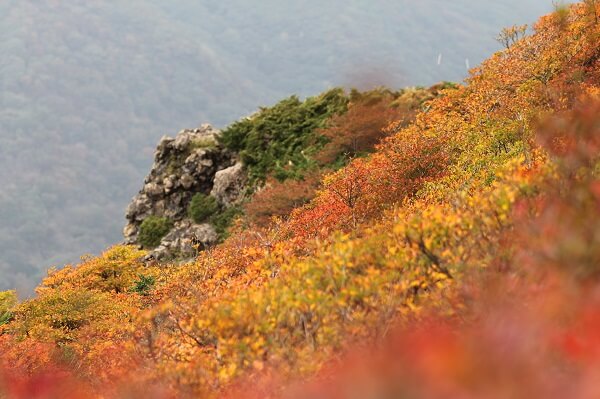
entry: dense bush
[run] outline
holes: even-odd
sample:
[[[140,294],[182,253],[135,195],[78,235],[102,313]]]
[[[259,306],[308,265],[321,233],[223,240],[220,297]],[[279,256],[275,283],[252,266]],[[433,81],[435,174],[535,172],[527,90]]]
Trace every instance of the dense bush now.
[[[52,270],[44,280],[42,284],[44,289],[49,288],[54,289],[60,286],[76,285],[87,289],[118,294],[128,290],[141,272],[148,273],[148,268],[141,260],[146,253],[131,246],[116,246],[107,250],[97,257],[82,257],[83,262],[76,269],[69,265],[59,270]]]
[[[291,181],[280,182],[273,178],[269,178],[266,182],[265,186],[252,197],[244,206],[245,214],[249,221],[259,226],[266,226],[271,222],[273,217],[284,217],[290,213],[293,209],[305,204],[313,198],[321,182],[322,177],[320,173],[312,172],[306,174],[303,179]]]
[[[159,245],[161,240],[170,230],[172,226],[172,222],[167,218],[154,216],[150,216],[142,222],[138,240],[140,244],[146,248],[153,248]]]
[[[338,88],[331,90],[316,97],[311,97],[302,102],[296,95],[282,101],[270,108],[263,108],[253,116],[237,122],[225,129],[221,138],[222,143],[227,147],[240,153],[242,159],[248,170],[251,180],[263,182],[269,172],[274,172],[276,178],[283,180],[302,176],[302,171],[308,169],[313,163],[309,156],[324,144],[324,140],[319,140],[316,134],[316,129],[325,127],[328,119],[334,115],[344,113],[347,109],[348,99],[343,90]]]
[[[373,151],[376,144],[387,135],[384,129],[391,121],[404,119],[408,122],[412,119],[412,115],[391,105],[400,94],[381,88],[366,92],[351,91],[348,112],[342,115],[337,115],[332,118],[328,127],[319,131],[328,141],[315,157],[318,162],[323,165],[333,164],[334,168],[341,166],[349,159]],[[424,93],[429,93],[427,89],[422,89]]]
[[[239,216],[243,214],[243,212],[240,208],[236,206],[232,206],[218,213],[213,215],[210,220],[214,227],[221,242],[223,240],[229,236],[228,230],[234,220]]]
[[[210,217],[218,212],[219,206],[215,198],[211,196],[201,193],[197,193],[193,197],[188,209],[189,216],[194,222],[199,223],[203,223],[207,221]]]
[[[52,341],[63,344],[73,341],[84,327],[98,321],[105,320],[113,311],[114,303],[107,294],[85,289],[71,288],[63,288],[59,290],[53,290],[33,301],[22,303],[16,311],[14,331],[23,336],[35,337],[43,341]]]

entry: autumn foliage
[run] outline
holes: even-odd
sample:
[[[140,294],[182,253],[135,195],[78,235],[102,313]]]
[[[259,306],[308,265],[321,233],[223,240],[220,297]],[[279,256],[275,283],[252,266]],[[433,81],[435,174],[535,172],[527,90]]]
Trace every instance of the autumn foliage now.
[[[144,252],[118,245],[96,258],[85,258],[81,265],[50,272],[33,300],[1,306],[8,322],[0,326],[0,391],[9,397],[130,397],[332,398],[383,397],[589,398],[599,396],[600,339],[600,179],[600,26],[596,20],[600,5],[588,0],[541,18],[530,36],[516,35],[506,47],[474,70],[464,86],[440,88],[436,96],[420,101],[410,124],[396,112],[415,93],[385,94],[375,102],[350,102],[346,116],[336,116],[328,131],[331,145],[323,157],[352,152],[335,171],[299,182],[270,181],[245,208],[262,226],[238,224],[223,243],[199,254],[195,261],[181,265],[161,265],[144,262]]]
[[[307,152],[313,152],[309,168],[298,178],[283,180],[276,178],[277,174],[270,176],[262,187],[243,207],[248,221],[262,227],[266,226],[273,218],[284,217],[314,198],[324,176],[343,167],[356,158],[363,157],[373,152],[382,140],[413,121],[418,111],[429,101],[441,95],[443,89],[455,87],[446,83],[428,88],[409,88],[396,92],[381,88],[363,92],[356,90],[350,92],[346,111],[335,115],[327,121],[327,126],[316,131],[317,137],[312,139],[314,147],[308,146],[300,152],[309,160]]]

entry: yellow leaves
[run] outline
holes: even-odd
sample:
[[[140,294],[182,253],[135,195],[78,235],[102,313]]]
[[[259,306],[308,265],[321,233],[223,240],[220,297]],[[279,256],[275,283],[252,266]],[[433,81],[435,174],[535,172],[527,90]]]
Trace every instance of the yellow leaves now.
[[[231,380],[236,374],[237,369],[237,365],[233,363],[227,365],[221,366],[218,372],[218,376],[219,380],[224,381],[226,382]]]
[[[101,364],[116,368],[125,357],[125,353],[121,351],[121,357],[109,362],[106,358],[106,353],[114,350],[118,342],[130,337],[133,332],[132,325],[133,320],[140,307],[139,297],[128,294],[135,278],[142,271],[148,275],[157,274],[157,269],[145,268],[140,259],[144,253],[132,247],[117,246],[110,249],[97,258],[88,257],[84,258],[84,263],[76,267],[68,266],[61,270],[51,272],[38,289],[38,297],[20,304],[15,310],[15,319],[10,325],[10,332],[20,338],[28,337],[37,341],[57,344],[69,351],[71,357],[79,363],[83,373],[93,374],[99,379],[117,370],[93,373],[87,368]]]
[[[487,265],[487,254],[493,251],[503,227],[497,224],[494,210],[505,223],[520,192],[510,179],[514,176],[508,171],[500,174],[492,186],[474,188],[453,193],[452,201],[415,200],[387,213],[382,221],[354,234],[335,234],[325,243],[317,244],[311,252],[291,251],[290,244],[278,243],[266,251],[261,247],[245,247],[241,255],[246,263],[243,273],[237,276],[232,273],[233,268],[217,268],[212,278],[204,281],[201,293],[212,292],[208,287],[226,280],[229,288],[216,291],[209,298],[194,302],[194,297],[189,298],[191,307],[181,315],[187,320],[183,325],[195,337],[211,337],[199,346],[190,341],[190,345],[179,348],[170,345],[169,350],[179,351],[184,359],[201,357],[206,366],[207,379],[216,378],[222,383],[226,383],[246,369],[262,370],[265,356],[271,359],[296,359],[295,370],[315,369],[322,360],[320,350],[335,347],[346,333],[357,337],[369,337],[382,316],[392,309],[392,314],[415,314],[422,310],[422,301],[434,291],[449,287],[465,267],[478,268]]]
[[[261,256],[264,255],[264,249],[255,247],[245,247],[243,251],[244,256],[253,257]]]
[[[435,281],[439,282],[448,280],[448,276],[446,274],[437,272],[432,272],[431,274],[431,278]]]
[[[72,287],[80,287],[118,293],[128,290],[132,285],[138,274],[143,272],[147,274],[149,270],[145,268],[140,260],[146,253],[131,246],[115,246],[106,251],[98,257],[84,257],[84,263],[76,267],[69,265],[61,270],[52,270],[36,291],[41,294],[46,291],[54,289]]]
[[[34,337],[44,342],[65,342],[72,341],[83,331],[94,331],[94,334],[98,333],[105,334],[105,338],[113,335],[114,329],[125,328],[123,322],[127,319],[126,312],[122,312],[125,308],[119,303],[111,300],[107,294],[89,291],[84,289],[75,289],[70,288],[57,291],[47,291],[40,297],[23,303],[16,310],[16,318],[11,327],[14,332],[20,335]]]
[[[427,285],[424,281],[420,280],[415,280],[411,282],[410,283],[408,286],[409,289],[422,288],[426,288],[427,286]]]
[[[316,345],[333,346],[344,332],[352,330],[352,334],[368,336],[379,313],[391,307],[403,311],[420,312],[417,298],[426,295],[426,289],[446,287],[452,280],[441,268],[464,264],[465,247],[480,237],[474,236],[465,241],[470,231],[480,227],[481,220],[478,216],[478,201],[459,207],[417,203],[398,211],[398,215],[366,230],[360,236],[336,235],[329,244],[320,246],[314,256],[308,258],[294,257],[282,249],[281,256],[276,251],[253,264],[259,267],[272,257],[278,260],[279,275],[260,284],[240,287],[241,291],[224,292],[193,311],[194,323],[190,324],[197,335],[201,333],[217,337],[219,347],[203,346],[202,353],[215,353],[221,366],[215,368],[220,381],[228,381],[243,368],[261,368],[265,351],[275,358],[292,358]],[[440,264],[424,267],[420,244],[438,258]],[[422,244],[416,241],[409,245],[403,241],[407,233],[417,239],[422,234]],[[312,368],[305,359],[299,367]],[[315,357],[314,362],[319,363],[319,357]],[[489,195],[489,190],[481,195]]]

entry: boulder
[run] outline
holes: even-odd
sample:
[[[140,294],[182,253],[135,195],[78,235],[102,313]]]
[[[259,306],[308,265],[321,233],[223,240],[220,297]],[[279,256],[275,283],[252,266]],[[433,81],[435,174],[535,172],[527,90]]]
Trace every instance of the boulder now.
[[[238,203],[242,200],[247,181],[247,175],[240,161],[236,163],[236,164],[228,168],[216,172],[214,179],[213,187],[210,194],[216,198],[219,203],[226,207],[229,207]]]
[[[218,238],[216,231],[210,224],[195,224],[189,220],[184,220],[176,223],[172,229],[161,241],[160,245],[147,255],[159,260],[165,260],[186,258],[190,258],[196,256],[198,251],[215,244]],[[192,241],[192,237],[196,237],[201,243],[199,248],[194,248]]]
[[[162,186],[158,184],[153,182],[150,182],[145,185],[143,190],[145,194],[151,197],[155,197],[159,196],[163,194],[164,190]]]

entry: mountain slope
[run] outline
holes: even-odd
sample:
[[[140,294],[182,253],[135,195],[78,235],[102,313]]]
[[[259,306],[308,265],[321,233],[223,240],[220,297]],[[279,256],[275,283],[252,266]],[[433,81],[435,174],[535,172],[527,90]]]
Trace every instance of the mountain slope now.
[[[270,1],[251,3],[237,0],[225,3],[214,1],[134,1],[114,3],[99,1],[42,2],[27,0],[5,0],[0,6],[0,91],[0,217],[0,288],[18,287],[28,293],[47,267],[73,261],[86,251],[95,253],[120,238],[122,212],[150,164],[153,147],[162,135],[207,122],[220,126],[251,112],[259,105],[271,103],[292,92],[306,97],[334,85],[368,86],[377,82],[399,87],[445,80],[461,80],[465,74],[465,57],[474,64],[498,47],[493,38],[504,24],[529,22],[551,6],[534,0],[494,3],[466,0],[451,3],[431,0],[419,2],[385,1],[367,4],[361,1],[300,2],[293,4]],[[444,53],[440,68],[435,64],[439,53]]]
[[[409,126],[396,119],[385,128],[390,134],[371,155],[353,158],[346,166],[326,176],[315,199],[265,228],[239,226],[225,242],[183,266],[142,262],[143,253],[130,246],[116,246],[82,264],[52,273],[38,288],[38,298],[15,305],[11,294],[3,294],[4,323],[0,337],[7,393],[14,386],[27,392],[37,381],[26,376],[43,373],[50,393],[71,386],[71,392],[104,395],[206,396],[255,397],[339,397],[352,397],[358,392],[396,397],[400,393],[420,397],[597,397],[599,236],[600,100],[600,4],[589,2],[558,10],[537,22],[535,32],[497,53],[473,71],[465,86],[447,89],[428,103]],[[368,367],[344,369],[343,364],[355,350]],[[304,391],[306,382],[315,382],[317,391]],[[377,355],[361,352],[366,347]]]

